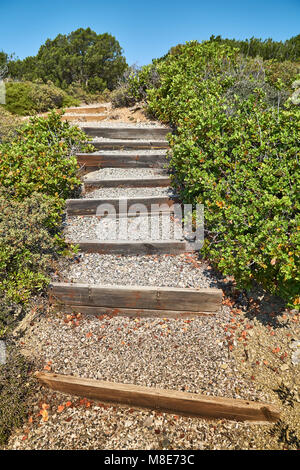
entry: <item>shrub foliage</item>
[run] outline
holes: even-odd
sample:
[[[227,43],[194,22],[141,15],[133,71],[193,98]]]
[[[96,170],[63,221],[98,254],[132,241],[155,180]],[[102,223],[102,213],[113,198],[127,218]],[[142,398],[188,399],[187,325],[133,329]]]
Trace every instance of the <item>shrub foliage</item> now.
[[[252,60],[242,58],[237,49],[213,41],[200,44],[192,42],[180,47],[175,54],[170,54],[162,61],[157,64],[161,86],[148,91],[148,103],[150,111],[163,121],[172,125],[177,131],[171,139],[173,184],[179,192],[184,203],[205,203],[206,240],[203,251],[225,275],[233,275],[240,287],[248,287],[254,281],[298,305],[299,301],[299,258],[300,246],[299,193],[297,189],[299,178],[299,162],[298,157],[300,111],[288,98],[289,94],[281,96],[281,90],[268,83],[265,72],[257,74],[257,68]]]
[[[81,130],[61,121],[58,114],[52,112],[48,118],[34,118],[20,129],[17,136],[11,142],[0,145],[0,329],[3,333],[9,323],[9,303],[26,303],[32,295],[42,291],[48,280],[48,275],[52,267],[51,260],[55,259],[57,254],[66,248],[60,236],[61,218],[65,198],[70,197],[81,183],[77,176],[77,162],[74,154],[76,149],[89,150],[90,146],[86,143],[87,137]]]
[[[31,83],[33,82],[6,82],[6,102],[5,107],[9,112],[20,115],[28,115],[36,113],[41,113],[56,108],[61,108],[64,106],[78,105],[79,101],[72,97],[62,90],[53,85],[50,81],[48,84],[38,83]]]

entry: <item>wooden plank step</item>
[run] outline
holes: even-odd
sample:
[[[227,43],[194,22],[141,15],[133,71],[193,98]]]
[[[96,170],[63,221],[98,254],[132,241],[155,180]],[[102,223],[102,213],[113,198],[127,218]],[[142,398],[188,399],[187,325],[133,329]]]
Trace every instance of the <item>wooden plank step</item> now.
[[[162,318],[185,319],[193,319],[200,316],[215,316],[215,313],[205,312],[185,312],[168,310],[168,311],[161,310],[139,309],[115,308],[102,307],[94,306],[86,306],[82,305],[78,306],[61,304],[56,306],[57,311],[71,314],[78,313],[92,315],[101,315],[105,314],[111,316],[125,316],[129,318]]]
[[[128,240],[124,241],[122,240],[106,241],[85,239],[74,242],[70,242],[74,245],[78,245],[80,251],[90,253],[111,254],[134,255],[168,254],[178,254],[186,252],[187,249],[185,241],[171,240],[151,241],[153,240],[141,240],[135,241]]]
[[[186,392],[155,388],[90,379],[53,373],[36,372],[35,375],[39,382],[53,390],[65,393],[92,399],[107,403],[113,403],[135,407],[150,409],[173,413],[177,413],[189,416],[196,416],[200,418],[206,418],[225,419],[239,421],[264,422],[276,422],[280,417],[280,410],[274,405],[260,402],[209,396]]]
[[[123,140],[115,139],[109,140],[93,140],[89,142],[97,149],[99,149],[106,150],[104,149],[117,150],[121,149],[125,150],[129,150],[134,149],[134,150],[151,149],[168,149],[170,144],[165,140],[129,140],[121,139]]]
[[[124,207],[122,201],[126,201],[119,198],[109,199],[97,199],[93,198],[89,199],[70,199],[66,200],[66,208],[68,215],[96,215],[97,210],[100,205],[110,205],[114,207],[116,214],[121,213],[126,214],[134,204],[142,204],[146,209],[146,213],[151,211],[152,208],[156,213],[159,209],[162,212],[170,212],[170,208],[174,205],[175,201],[166,196],[148,196],[150,197],[131,198],[127,198],[127,210],[122,208]]]
[[[78,108],[78,107],[67,108],[65,111],[66,113],[77,114],[82,114],[86,115],[87,114],[91,114],[95,115],[101,113],[103,113],[107,111],[107,107],[103,106],[99,106],[95,107],[82,107]]]
[[[90,169],[92,171],[102,168],[162,168],[168,161],[166,155],[159,154],[155,153],[151,154],[134,154],[130,155],[126,154],[94,153],[91,154],[79,153],[76,155],[79,166]]]
[[[109,188],[107,187],[116,188],[129,188],[152,187],[166,187],[170,186],[170,178],[167,176],[159,176],[155,177],[147,178],[132,179],[104,179],[98,180],[88,179],[84,179],[84,191],[88,192],[98,188]]]
[[[215,313],[220,309],[222,298],[222,290],[214,288],[204,288],[200,289],[190,288],[155,287],[133,286],[110,286],[94,285],[75,283],[54,283],[50,284],[50,301],[54,304],[65,304],[71,306],[108,307],[109,308],[126,309],[159,310],[163,311],[167,314],[168,310],[180,313],[184,312],[205,313]]]
[[[62,115],[61,119],[64,121],[73,122],[95,122],[102,121],[108,117],[104,114],[100,115],[102,114],[90,115],[92,114],[85,115],[81,114],[76,115],[72,115],[64,114],[66,115]]]
[[[148,139],[152,140],[159,139],[157,140],[165,139],[167,134],[171,132],[171,128],[155,127],[118,127],[114,126],[108,127],[101,127],[83,126],[81,129],[89,135],[95,137],[100,137],[112,139]]]

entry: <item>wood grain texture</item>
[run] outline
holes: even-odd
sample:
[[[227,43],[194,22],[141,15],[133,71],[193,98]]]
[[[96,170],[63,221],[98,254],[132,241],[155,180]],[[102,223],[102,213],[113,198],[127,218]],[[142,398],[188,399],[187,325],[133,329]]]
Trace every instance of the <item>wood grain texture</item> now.
[[[114,403],[118,404],[157,410],[205,418],[226,419],[240,421],[269,422],[276,422],[280,417],[280,412],[278,408],[273,405],[265,403],[219,397],[215,397],[191,393],[178,391],[154,388],[89,379],[53,373],[36,372],[35,376],[41,383],[56,391],[97,400],[106,403]]]
[[[167,134],[171,132],[171,128],[163,128],[155,127],[157,128],[141,127],[118,127],[114,126],[110,127],[99,127],[85,126],[81,129],[89,135],[89,136],[106,138],[113,139],[141,139],[158,140],[165,139]]]
[[[76,107],[68,108],[66,109],[66,113],[78,114],[82,114],[86,115],[87,114],[91,114],[95,115],[101,113],[105,113],[103,112],[107,111],[107,107],[103,106],[98,106],[96,107],[82,107],[78,108]]]
[[[215,316],[215,313],[209,312],[190,312],[174,310],[166,310],[134,309],[100,307],[80,305],[81,306],[56,304],[56,310],[60,312],[69,313],[78,313],[90,315],[99,315],[105,314],[111,316],[124,316],[132,318],[149,318],[147,317],[160,318],[187,319],[196,318],[200,316]]]
[[[162,168],[167,165],[168,161],[166,155],[156,154],[155,153],[147,155],[140,155],[137,153],[136,155],[113,154],[106,153],[106,154],[95,153],[89,154],[80,153],[76,155],[77,161],[80,167],[84,166],[91,171],[95,171],[91,169],[93,168],[97,169],[102,168]]]
[[[95,148],[105,150],[105,149],[116,150],[121,149],[125,150],[138,149],[142,150],[143,149],[147,150],[150,149],[168,149],[170,144],[165,140],[140,140],[113,139],[109,140],[93,140],[90,142]]]
[[[212,288],[204,288],[200,289],[186,288],[153,287],[135,286],[111,286],[93,285],[77,283],[51,283],[49,291],[50,297],[50,301],[55,304],[60,303],[74,306],[78,305],[115,308],[157,310],[189,312],[216,312],[221,308],[222,292],[220,289]]]
[[[167,175],[166,177],[161,176],[161,177],[144,178],[136,179],[104,179],[100,180],[84,179],[84,191],[88,192],[98,188],[129,188],[152,187],[166,187],[170,186],[170,179]]]
[[[97,122],[106,119],[106,115],[105,114],[101,115],[99,114],[95,115],[89,114],[85,115],[81,114],[75,115],[68,115],[66,114],[61,117],[62,121],[66,121],[83,122]]]
[[[93,198],[89,199],[70,199],[66,200],[66,208],[68,215],[94,215],[98,212],[100,216],[99,207],[105,205],[108,207],[109,204],[115,210],[116,214],[122,213],[126,215],[128,211],[133,211],[137,204],[144,206],[144,210],[140,211],[143,213],[147,213],[152,209],[157,211],[159,204],[161,212],[170,212],[170,208],[173,206],[175,201],[165,196],[160,197],[150,196],[147,198],[143,197],[137,198],[128,198],[126,201],[118,198],[110,199],[97,199]]]
[[[187,251],[186,244],[184,241],[169,240],[155,241],[148,240],[130,241],[131,240],[125,241],[120,240],[112,241],[102,241],[85,239],[70,243],[78,245],[80,251],[88,253],[111,254],[134,255],[168,254],[179,254]]]

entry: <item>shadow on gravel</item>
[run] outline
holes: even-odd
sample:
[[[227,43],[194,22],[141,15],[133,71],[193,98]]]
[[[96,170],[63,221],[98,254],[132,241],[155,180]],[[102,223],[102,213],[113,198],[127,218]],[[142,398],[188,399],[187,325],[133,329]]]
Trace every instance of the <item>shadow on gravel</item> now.
[[[234,281],[230,278],[225,278],[221,273],[214,269],[207,266],[202,272],[211,279],[211,287],[222,289],[226,297],[230,300],[232,308],[244,310],[246,317],[250,320],[256,318],[262,325],[267,326],[269,325],[274,328],[285,328],[285,323],[281,318],[286,310],[286,306],[284,300],[265,291],[258,286],[253,288],[249,291],[243,290],[237,288]],[[205,262],[199,255],[198,259],[205,263]]]

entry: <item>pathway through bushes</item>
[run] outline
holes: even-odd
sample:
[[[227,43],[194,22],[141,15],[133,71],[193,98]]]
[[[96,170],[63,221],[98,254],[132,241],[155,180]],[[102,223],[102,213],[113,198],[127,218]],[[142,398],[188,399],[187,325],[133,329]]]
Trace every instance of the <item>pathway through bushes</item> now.
[[[154,317],[128,317],[112,315],[108,312],[93,314],[81,313],[79,309],[72,313],[50,309],[48,313],[35,319],[19,342],[22,352],[32,360],[36,369],[90,378],[235,398],[266,401],[282,407],[282,419],[280,423],[265,425],[240,423],[224,420],[213,421],[118,406],[110,406],[38,387],[31,399],[28,422],[11,437],[8,448],[15,449],[270,449],[299,447],[299,395],[296,370],[299,365],[299,317],[296,311],[286,311],[277,299],[268,298],[266,293],[256,291],[247,295],[237,290],[232,279],[223,278],[196,254],[183,251],[177,254],[163,253],[146,254],[92,253],[81,251],[70,259],[61,260],[58,271],[52,276],[54,282],[114,285],[192,288],[218,288],[224,291],[222,306],[215,315],[184,318]],[[83,178],[87,183],[92,180],[99,183],[87,194],[82,194],[82,199],[108,199],[124,197],[173,197],[171,190],[165,186],[151,187],[107,187],[100,182],[110,179],[149,179],[166,177],[168,173],[160,168],[115,168],[107,167],[89,173]],[[104,240],[107,233],[111,233],[111,221],[101,225],[96,215],[67,215],[65,226],[66,236],[73,241],[95,239],[95,234]],[[103,121],[95,126],[99,128],[136,128],[159,129],[156,123],[146,121],[142,123],[121,123],[116,119]],[[131,239],[145,238],[149,228],[146,216],[140,224],[138,235],[136,226],[131,232]],[[148,148],[138,152],[149,156],[165,154],[167,150]],[[161,228],[163,220],[162,216],[154,216],[151,223]],[[130,156],[132,150],[122,150],[124,156]],[[120,150],[109,150],[110,155],[119,154]],[[98,137],[99,147],[107,139]]]

